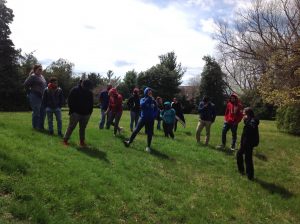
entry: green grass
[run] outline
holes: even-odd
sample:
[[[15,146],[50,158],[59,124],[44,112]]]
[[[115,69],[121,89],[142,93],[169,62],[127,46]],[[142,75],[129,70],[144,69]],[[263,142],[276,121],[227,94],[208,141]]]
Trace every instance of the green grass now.
[[[223,121],[223,117],[218,117],[216,122],[212,127],[210,146],[197,145],[195,139],[195,130],[198,119],[196,115],[187,115],[187,128],[179,127],[174,140],[164,138],[162,131],[155,131],[152,146],[154,151],[151,155],[144,151],[146,144],[146,136],[142,132],[128,149],[123,146],[122,139],[129,137],[129,114],[125,111],[120,123],[125,129],[122,136],[113,138],[113,130],[98,130],[99,110],[95,109],[87,128],[86,139],[89,147],[84,149],[78,148],[78,128],[72,134],[70,147],[64,147],[58,137],[34,131],[31,127],[31,113],[0,113],[0,223],[156,223],[300,223],[300,138],[278,132],[273,121],[261,121],[260,128],[261,142],[254,155],[255,175],[255,182],[248,181],[246,177],[238,175],[234,153],[216,150],[215,146],[219,144]],[[67,126],[68,116],[64,111],[63,118],[63,129]],[[239,138],[243,126],[239,126]],[[228,132],[228,141],[232,135]]]

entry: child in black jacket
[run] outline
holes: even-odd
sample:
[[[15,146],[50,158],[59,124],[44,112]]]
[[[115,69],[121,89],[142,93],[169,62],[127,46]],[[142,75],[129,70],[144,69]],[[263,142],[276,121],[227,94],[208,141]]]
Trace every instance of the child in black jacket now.
[[[245,154],[246,173],[248,177],[249,181],[254,179],[254,173],[253,160],[252,156],[253,150],[254,147],[258,146],[259,142],[259,134],[258,130],[259,120],[255,118],[253,110],[249,107],[248,107],[244,109],[244,123],[245,125],[242,132],[240,148],[237,153],[237,163],[238,169],[241,174],[244,174],[244,161],[243,154]]]

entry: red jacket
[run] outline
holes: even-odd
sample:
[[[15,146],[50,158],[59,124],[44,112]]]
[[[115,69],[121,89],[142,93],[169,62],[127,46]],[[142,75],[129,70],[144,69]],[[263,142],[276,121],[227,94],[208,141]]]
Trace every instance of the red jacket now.
[[[114,95],[113,95],[109,97],[109,111],[114,112],[112,113],[117,113],[122,112],[122,104],[123,100],[122,95],[118,94]]]
[[[232,94],[231,96],[233,96],[236,98],[236,102],[234,104],[229,100],[226,107],[225,114],[225,122],[229,123],[230,124],[237,124],[242,120],[243,116],[243,108],[241,103],[238,98],[236,94]]]

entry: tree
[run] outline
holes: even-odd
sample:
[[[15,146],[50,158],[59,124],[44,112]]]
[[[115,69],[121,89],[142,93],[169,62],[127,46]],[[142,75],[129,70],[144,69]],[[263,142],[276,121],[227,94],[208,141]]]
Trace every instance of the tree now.
[[[154,94],[163,98],[163,99],[170,100],[177,94],[180,92],[179,87],[181,83],[181,79],[186,70],[181,67],[181,63],[177,63],[177,58],[174,52],[171,52],[164,55],[159,56],[160,64],[152,67],[146,71],[139,74],[137,79],[138,85],[141,88],[148,86],[154,90]]]
[[[9,111],[10,110],[17,110],[24,109],[27,103],[25,99],[25,94],[24,90],[22,86],[22,81],[19,73],[17,68],[19,63],[17,63],[19,52],[15,50],[14,45],[12,41],[9,37],[11,33],[9,25],[13,20],[14,15],[12,10],[6,7],[6,0],[0,0],[0,72],[1,76],[0,89],[0,100],[1,110]]]
[[[205,61],[205,65],[201,74],[201,78],[199,94],[201,99],[205,96],[209,96],[211,100],[215,105],[217,114],[223,114],[224,112],[224,106],[226,87],[224,80],[225,75],[222,71],[219,64],[215,61],[215,59],[209,56],[204,56],[203,59]]]
[[[125,84],[128,88],[131,93],[136,86],[137,88],[137,78],[138,74],[135,70],[131,70],[131,71],[126,72],[125,76],[123,81],[124,81]]]
[[[20,75],[23,77],[24,81],[28,76],[30,72],[35,64],[38,64],[38,60],[37,59],[33,54],[33,52],[32,52],[28,54],[27,53],[23,54],[20,53],[18,61],[19,65],[19,71]]]

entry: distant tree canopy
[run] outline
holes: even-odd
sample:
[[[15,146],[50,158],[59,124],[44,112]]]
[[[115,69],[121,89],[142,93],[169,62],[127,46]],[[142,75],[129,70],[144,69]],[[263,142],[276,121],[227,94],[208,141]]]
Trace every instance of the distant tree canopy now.
[[[202,58],[205,62],[205,65],[201,74],[201,79],[199,92],[200,98],[201,100],[204,96],[208,96],[215,105],[217,114],[223,114],[224,112],[224,106],[226,87],[224,80],[225,75],[222,71],[219,64],[215,61],[215,59],[209,56],[206,56]]]
[[[181,67],[181,63],[177,63],[177,58],[174,52],[170,52],[166,54],[159,56],[160,63],[144,72],[142,72],[138,75],[137,82],[139,87],[143,88],[147,86],[153,88],[155,95],[161,97],[165,100],[171,100],[174,96],[180,92],[179,88],[178,88],[181,83],[181,79],[186,70]]]

